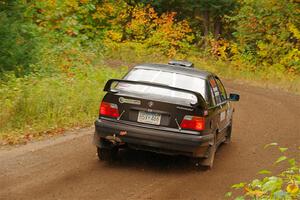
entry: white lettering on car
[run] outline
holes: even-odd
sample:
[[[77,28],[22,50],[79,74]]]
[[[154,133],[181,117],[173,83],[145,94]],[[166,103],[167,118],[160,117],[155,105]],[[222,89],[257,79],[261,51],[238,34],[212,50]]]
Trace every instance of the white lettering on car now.
[[[190,111],[193,111],[195,109],[183,107],[179,106],[175,107],[178,109]]]
[[[123,97],[121,97],[120,96],[119,101],[122,105],[124,103],[137,105],[141,105],[141,101],[139,100],[132,99],[128,99]]]

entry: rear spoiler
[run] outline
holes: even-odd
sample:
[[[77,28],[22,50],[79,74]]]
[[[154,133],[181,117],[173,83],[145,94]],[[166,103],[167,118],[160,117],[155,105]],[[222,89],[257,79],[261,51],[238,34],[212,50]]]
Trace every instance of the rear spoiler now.
[[[119,91],[111,90],[111,86],[114,82],[123,83],[127,83],[131,84],[140,85],[152,86],[161,88],[168,89],[175,91],[183,92],[188,93],[195,95],[197,99],[197,103],[191,105],[195,107],[199,105],[203,108],[207,108],[207,106],[206,102],[201,94],[197,92],[180,88],[170,86],[163,84],[156,83],[143,81],[137,81],[118,79],[112,79],[108,80],[104,88],[104,91],[107,92],[111,92],[115,93]]]

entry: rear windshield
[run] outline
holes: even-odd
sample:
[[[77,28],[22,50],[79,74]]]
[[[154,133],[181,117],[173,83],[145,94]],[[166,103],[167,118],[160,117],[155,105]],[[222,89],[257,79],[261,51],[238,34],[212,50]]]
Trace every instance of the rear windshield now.
[[[205,80],[197,77],[176,73],[157,70],[149,69],[134,69],[124,78],[128,80],[139,81],[143,81],[164,84],[170,86],[193,91],[200,93],[205,99]],[[118,85],[118,89],[119,89],[141,93],[148,93],[166,96],[171,96],[180,98],[189,99],[195,102],[197,101],[195,95],[188,93],[175,91],[168,89],[150,86],[141,85],[125,84],[123,83]]]

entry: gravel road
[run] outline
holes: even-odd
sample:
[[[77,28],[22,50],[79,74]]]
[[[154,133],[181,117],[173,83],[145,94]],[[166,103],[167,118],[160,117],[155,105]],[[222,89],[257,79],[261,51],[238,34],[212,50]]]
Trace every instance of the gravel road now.
[[[118,162],[110,164],[98,161],[96,154],[96,149],[92,144],[93,128],[82,129],[54,138],[32,143],[23,146],[0,149],[0,199],[121,199],[198,199],[205,200],[224,199],[224,194],[229,190],[230,185],[258,177],[257,172],[262,169],[272,168],[275,172],[279,169],[272,164],[279,155],[278,149],[263,149],[264,145],[273,142],[277,142],[284,146],[288,146],[292,155],[296,156],[296,150],[300,143],[300,96],[295,95],[276,90],[270,90],[246,85],[236,84],[226,80],[225,85],[232,92],[240,93],[241,99],[239,103],[234,103],[235,109],[232,143],[228,145],[222,145],[216,155],[214,167],[212,170],[195,170],[187,158],[167,156],[144,152],[130,151],[121,152],[121,158]]]

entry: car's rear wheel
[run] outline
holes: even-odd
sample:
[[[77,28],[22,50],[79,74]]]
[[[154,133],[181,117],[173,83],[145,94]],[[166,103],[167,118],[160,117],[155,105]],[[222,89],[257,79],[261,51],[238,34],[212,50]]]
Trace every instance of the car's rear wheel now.
[[[103,148],[97,147],[97,153],[99,160],[104,161],[112,161],[116,159],[117,157],[118,152],[118,148],[114,147],[115,148]]]

